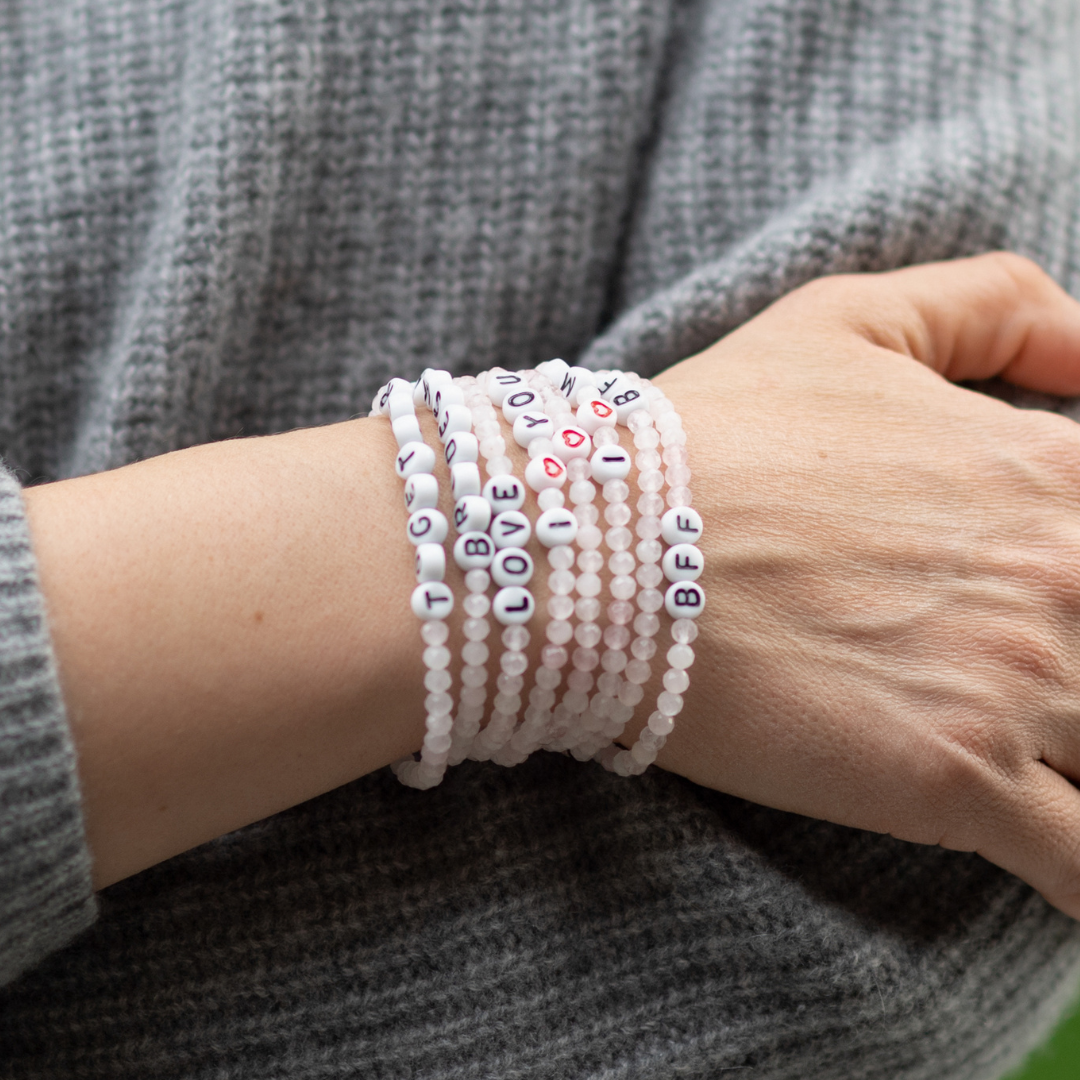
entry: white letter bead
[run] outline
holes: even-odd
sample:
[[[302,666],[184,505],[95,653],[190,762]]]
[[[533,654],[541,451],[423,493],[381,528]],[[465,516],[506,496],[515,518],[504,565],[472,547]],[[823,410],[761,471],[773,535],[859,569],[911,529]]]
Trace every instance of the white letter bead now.
[[[454,543],[453,555],[456,565],[463,570],[485,569],[491,565],[496,549],[491,537],[485,532],[463,532]]]
[[[703,523],[699,514],[690,507],[677,507],[667,511],[661,519],[661,534],[666,543],[673,545],[686,543],[696,544],[703,532]]]
[[[587,458],[592,450],[592,441],[589,435],[584,429],[574,426],[567,426],[551,436],[553,442],[555,455],[565,462],[579,458]]]
[[[439,510],[431,508],[419,509],[410,515],[407,524],[407,536],[414,545],[429,544],[442,544],[448,533],[448,524],[446,518]]]
[[[411,607],[417,618],[426,621],[446,618],[453,610],[454,602],[453,593],[444,582],[427,582],[416,586],[411,597]]]
[[[595,452],[590,461],[593,479],[601,483],[614,479],[625,479],[629,474],[631,467],[631,458],[628,452],[618,445],[604,446]]]
[[[502,405],[503,416],[509,424],[514,424],[518,417],[529,411],[542,411],[542,403],[538,394],[525,386],[507,393]]]
[[[529,590],[519,586],[509,586],[499,590],[494,597],[492,608],[495,619],[502,625],[520,625],[529,621],[535,610],[535,602]]]
[[[560,387],[564,378],[570,371],[570,366],[562,359],[556,358],[537,365],[535,370],[549,379],[549,380],[556,388]]]
[[[542,545],[548,548],[571,544],[576,540],[579,524],[577,518],[570,510],[563,508],[555,508],[543,512],[536,521],[536,537]]]
[[[405,479],[417,473],[432,473],[435,463],[435,455],[434,450],[421,440],[405,444],[400,450],[395,460],[395,471],[400,478]]]
[[[531,535],[531,525],[528,518],[522,513],[518,511],[509,511],[500,514],[493,519],[490,528],[490,534],[497,550],[506,547],[523,547],[528,541]]]
[[[487,532],[492,520],[492,510],[491,505],[484,497],[477,495],[467,495],[457,501],[454,513],[454,521],[458,533],[481,532]]]
[[[406,507],[411,511],[426,508],[436,508],[438,501],[438,481],[432,473],[416,473],[409,476],[405,483],[404,494]]]
[[[482,494],[496,514],[506,511],[519,511],[525,500],[526,490],[523,484],[511,475],[500,475],[490,477],[483,488]]]
[[[541,437],[550,438],[554,432],[554,421],[544,413],[533,410],[522,412],[513,422],[513,436],[518,445],[526,447],[535,439]]]
[[[602,395],[609,403],[615,407],[618,422],[625,425],[631,412],[646,406],[643,396],[624,376],[619,376],[612,382],[607,383]]]
[[[553,456],[544,455],[531,459],[525,469],[525,480],[529,487],[538,492],[548,489],[561,487],[565,482],[567,475],[566,467],[559,459]]]
[[[402,448],[411,442],[423,442],[423,436],[415,411],[401,416],[392,421],[392,430],[399,447]]]
[[[451,466],[451,490],[455,500],[460,500],[467,496],[480,496],[481,490],[481,479],[478,465],[474,462],[460,462]]]
[[[592,399],[581,404],[577,410],[576,415],[579,427],[591,435],[602,426],[615,426],[617,422],[617,416],[615,408],[601,399]]]
[[[479,456],[479,439],[470,431],[462,431],[454,434],[447,440],[445,448],[445,457],[448,465],[471,462],[478,462]]]
[[[439,422],[438,431],[441,441],[445,444],[450,437],[459,432],[470,432],[472,428],[472,417],[471,410],[463,404],[450,404],[443,409]]]
[[[496,555],[491,566],[491,577],[499,587],[527,585],[533,576],[534,568],[533,561],[525,550],[514,547],[502,548]]]
[[[665,576],[669,582],[690,581],[696,581],[703,571],[704,559],[702,552],[695,546],[691,544],[677,544],[667,549],[662,560],[662,568]]]
[[[386,409],[391,421],[407,415],[415,415],[415,406],[412,398],[411,387],[407,390],[394,387],[390,392]]]
[[[424,403],[430,408],[434,408],[434,395],[439,387],[452,383],[453,377],[449,371],[438,369],[428,368],[422,373],[420,381],[422,389]]]
[[[527,385],[520,374],[508,372],[503,372],[488,378],[487,393],[492,404],[498,407],[502,405],[507,395],[512,392],[522,388]]]
[[[444,411],[450,404],[464,404],[465,400],[464,391],[455,384],[451,383],[439,387],[435,392],[433,401],[432,410],[437,419],[442,420]]]
[[[665,607],[668,613],[673,619],[686,618],[695,619],[701,612],[705,603],[705,596],[704,591],[696,582],[690,581],[674,582],[669,587],[664,598]]]
[[[416,548],[416,580],[421,583],[437,581],[441,581],[445,578],[446,561],[444,547],[439,543],[421,543]]]

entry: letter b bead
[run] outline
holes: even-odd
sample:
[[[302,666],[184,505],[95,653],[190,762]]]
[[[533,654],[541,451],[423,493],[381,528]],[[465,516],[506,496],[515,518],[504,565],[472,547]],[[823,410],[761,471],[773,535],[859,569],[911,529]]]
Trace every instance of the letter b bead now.
[[[694,581],[679,581],[670,585],[665,595],[665,607],[669,615],[674,619],[686,618],[696,619],[703,609],[705,602],[704,590]]]
[[[491,565],[496,549],[491,537],[485,532],[465,532],[458,537],[454,545],[453,554],[455,563],[463,570],[467,571],[473,569],[486,569]]]

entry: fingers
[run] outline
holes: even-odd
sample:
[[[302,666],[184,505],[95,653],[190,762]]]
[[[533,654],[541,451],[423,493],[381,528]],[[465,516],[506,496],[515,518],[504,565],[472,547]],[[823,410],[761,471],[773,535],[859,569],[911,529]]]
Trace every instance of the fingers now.
[[[812,284],[807,298],[817,314],[841,315],[849,326],[873,343],[915,358],[953,381],[1001,377],[1030,389],[1069,396],[1080,394],[1080,305],[1034,263],[1013,253],[994,253],[968,259],[924,265],[876,275],[856,275],[822,279]]]

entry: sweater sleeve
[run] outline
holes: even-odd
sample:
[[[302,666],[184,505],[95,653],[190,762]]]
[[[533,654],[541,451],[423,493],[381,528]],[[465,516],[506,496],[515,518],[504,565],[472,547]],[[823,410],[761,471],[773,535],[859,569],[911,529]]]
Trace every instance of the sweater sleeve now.
[[[90,926],[96,911],[91,885],[89,852],[85,840],[74,749],[67,726],[19,483],[6,470],[0,469],[0,983],[6,983]]]

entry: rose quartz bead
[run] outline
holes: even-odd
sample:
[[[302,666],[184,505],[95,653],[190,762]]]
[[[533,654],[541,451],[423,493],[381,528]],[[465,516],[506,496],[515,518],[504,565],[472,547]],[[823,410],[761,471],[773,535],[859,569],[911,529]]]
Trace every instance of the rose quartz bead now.
[[[639,685],[647,682],[651,676],[651,667],[646,661],[638,659],[633,659],[627,665],[624,674],[628,681]]]
[[[661,584],[664,579],[663,571],[659,564],[652,562],[644,562],[637,570],[635,576],[637,583],[644,588],[654,589]]]
[[[559,684],[561,680],[561,674],[557,667],[551,667],[542,665],[536,674],[535,679],[537,686],[547,690],[553,691]]]
[[[632,709],[640,703],[644,696],[644,690],[642,686],[625,680],[621,685],[618,692],[619,701],[624,705],[628,706]]]
[[[591,480],[592,471],[588,458],[575,458],[567,463],[567,467],[568,479],[573,483],[585,480]]]
[[[625,625],[611,624],[604,629],[603,636],[603,640],[609,649],[623,649],[630,643],[631,637],[630,631]]]
[[[682,696],[665,690],[658,695],[657,702],[657,709],[664,715],[671,716],[675,716],[682,710],[684,702]]]
[[[488,659],[491,652],[485,643],[477,641],[469,641],[462,649],[461,653],[463,661],[468,665],[483,665]]]
[[[597,680],[597,687],[601,694],[609,698],[614,697],[619,691],[622,681],[618,673],[605,670]],[[604,710],[607,707],[601,702],[597,702]]]
[[[695,657],[694,650],[688,644],[676,644],[669,649],[667,655],[667,661],[670,667],[681,669],[689,668],[693,664]]]
[[[601,657],[601,664],[606,671],[617,673],[621,672],[627,667],[627,659],[623,650],[619,649],[610,649],[605,651]]]
[[[606,507],[604,513],[605,520],[609,525],[616,526],[626,526],[630,521],[632,517],[632,513],[628,505],[624,502],[613,502]]]
[[[637,584],[634,578],[628,575],[618,575],[612,578],[609,588],[612,596],[618,600],[629,600],[633,597],[637,590]]]
[[[604,557],[597,549],[582,551],[577,558],[577,565],[580,570],[590,573],[597,573],[604,567]]]
[[[568,545],[558,545],[550,549],[547,556],[549,564],[554,570],[569,570],[574,564],[575,556],[572,548]]]
[[[487,679],[487,671],[482,666],[470,664],[468,664],[462,668],[461,681],[467,687],[471,687],[475,688],[485,686]]]
[[[612,554],[608,560],[608,568],[614,575],[633,573],[636,563],[634,557],[629,551],[619,551]]]
[[[666,736],[674,729],[674,722],[673,718],[655,710],[650,716],[648,722],[648,728],[655,734],[659,736]]]
[[[645,492],[638,497],[637,506],[638,513],[644,516],[659,517],[665,512],[666,504],[662,496],[656,492]]]
[[[596,494],[595,485],[589,480],[578,480],[571,484],[569,491],[570,502],[576,505],[591,503],[595,498]]]
[[[626,600],[615,600],[608,605],[607,612],[608,618],[611,623],[619,625],[625,625],[630,623],[634,617],[634,608],[633,604]]]
[[[437,670],[433,669],[426,672],[424,679],[424,685],[427,690],[431,692],[441,692],[447,690],[452,684],[452,678],[449,672],[445,670]]]
[[[637,481],[639,489],[643,492],[659,492],[664,485],[664,475],[658,470],[654,469],[639,473]]]
[[[603,535],[598,527],[594,525],[583,525],[579,530],[577,539],[579,547],[583,549],[598,548],[603,539]]]
[[[590,671],[595,669],[599,664],[600,660],[599,653],[594,649],[582,647],[578,647],[573,653],[571,659],[574,667],[580,670]]]
[[[616,551],[628,550],[633,542],[633,534],[624,526],[614,526],[607,530],[604,538],[607,545],[611,550]]]
[[[570,618],[574,612],[574,601],[569,595],[557,595],[549,598],[547,605],[547,610],[550,617],[556,620],[565,620]]]
[[[684,465],[670,466],[665,473],[665,478],[668,484],[673,487],[679,487],[688,485],[692,475],[691,471],[688,466]]]
[[[549,641],[556,645],[562,645],[567,643],[573,635],[573,629],[570,622],[565,620],[550,620],[545,629],[545,635]]]
[[[698,638],[699,630],[698,625],[695,620],[685,619],[678,619],[672,625],[671,632],[673,640],[677,643],[682,644],[690,644]]]
[[[446,623],[440,620],[435,620],[422,624],[421,630],[421,636],[425,644],[435,646],[444,644],[448,638],[449,634],[449,629]]]
[[[635,658],[648,661],[654,656],[657,650],[657,646],[653,636],[649,635],[643,635],[636,638],[631,647],[631,653]]]
[[[656,589],[650,589],[646,588],[639,592],[637,599],[639,608],[643,611],[650,612],[655,612],[660,610],[664,605],[664,594]]]
[[[541,650],[541,662],[547,667],[554,668],[564,667],[568,659],[568,654],[565,648],[550,643]]]
[[[599,448],[615,445],[619,442],[619,437],[615,427],[600,427],[593,436],[593,446]]]
[[[602,638],[602,632],[598,624],[591,622],[585,622],[578,625],[574,632],[574,637],[579,645],[590,648],[598,645]]]
[[[638,519],[635,527],[635,531],[638,537],[643,540],[656,540],[661,534],[661,519],[654,516],[644,516]]]
[[[587,693],[592,689],[594,682],[594,678],[590,672],[574,669],[567,677],[567,687],[572,691],[579,693]]]
[[[632,412],[627,420],[627,426],[631,432],[636,433],[647,429],[653,427],[653,419],[648,410],[643,409]]]
[[[654,636],[658,632],[660,624],[659,618],[656,614],[647,612],[640,612],[634,620],[634,627],[636,632],[640,635],[648,637]]]
[[[594,573],[583,573],[578,576],[576,584],[576,589],[579,595],[584,596],[597,596],[601,590],[602,584],[601,580],[598,574]]]
[[[546,488],[537,495],[537,502],[538,506],[542,512],[553,509],[565,507],[565,498],[562,491],[557,488]]]
[[[570,593],[574,589],[576,581],[575,575],[569,570],[557,570],[548,575],[548,585],[552,592],[557,595],[565,595]]]
[[[662,557],[663,549],[661,543],[655,539],[643,540],[636,547],[635,552],[639,561],[643,563],[658,563]]]
[[[599,511],[595,504],[589,503],[583,503],[576,506],[573,513],[580,526],[589,525],[596,525],[599,519]]]
[[[635,457],[635,464],[639,471],[658,470],[662,462],[661,455],[654,449],[640,450]]]
[[[674,694],[681,694],[685,692],[689,685],[689,677],[685,670],[671,668],[665,672],[663,679],[664,689]]]
[[[580,597],[575,604],[575,613],[578,619],[584,622],[594,622],[599,618],[601,610],[601,602],[595,597]]]

